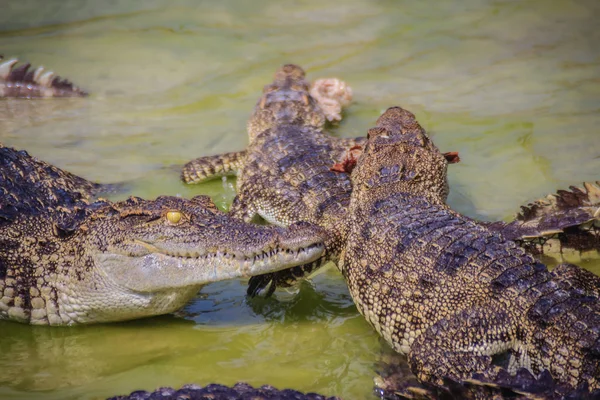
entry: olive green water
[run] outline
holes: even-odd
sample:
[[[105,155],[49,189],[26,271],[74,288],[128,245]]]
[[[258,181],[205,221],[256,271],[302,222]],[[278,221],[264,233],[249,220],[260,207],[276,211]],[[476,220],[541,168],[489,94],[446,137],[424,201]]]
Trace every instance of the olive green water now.
[[[343,6],[324,1],[229,1],[213,2],[151,0],[122,2],[22,0],[2,2],[0,17],[0,53],[50,67],[93,93],[90,98],[73,100],[0,101],[0,140],[87,178],[103,182],[131,181],[129,194],[141,196],[209,194],[223,208],[234,197],[233,181],[186,187],[179,181],[177,165],[201,155],[241,149],[246,145],[245,122],[261,90],[281,63],[294,62],[306,67],[310,77],[339,76],[354,87],[355,99],[334,135],[362,136],[386,107],[399,104],[413,111],[443,151],[459,151],[462,162],[450,167],[451,206],[468,215],[486,219],[509,218],[521,203],[582,181],[600,179],[600,58],[599,3],[592,1],[469,1],[463,2],[345,1]],[[0,398],[88,399],[167,385],[247,382],[316,391],[349,399],[370,398],[375,361],[380,348],[377,336],[358,314],[339,274],[333,268],[302,286],[299,295],[280,293],[275,299],[250,301],[244,297],[245,282],[237,281],[208,285],[185,309],[174,315],[121,324],[68,328],[43,328],[0,322]],[[600,274],[600,261],[585,261],[581,263]]]

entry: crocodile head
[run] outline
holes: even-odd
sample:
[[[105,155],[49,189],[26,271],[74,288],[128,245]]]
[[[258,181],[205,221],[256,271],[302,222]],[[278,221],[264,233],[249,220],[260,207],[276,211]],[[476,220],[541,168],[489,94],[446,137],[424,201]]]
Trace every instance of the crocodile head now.
[[[219,211],[207,197],[199,196],[190,200],[174,197],[160,197],[152,201],[135,198],[115,203],[101,201],[79,209],[74,209],[37,219],[28,216],[13,228],[21,234],[13,250],[0,251],[0,279],[0,295],[4,289],[5,298],[0,300],[0,315],[25,322],[53,325],[118,321],[168,313],[180,308],[193,297],[203,285],[227,279],[248,277],[289,268],[314,261],[324,254],[323,237],[320,228],[301,223],[288,229],[247,224]],[[0,236],[12,238],[14,233],[3,231]],[[11,269],[1,271],[3,265],[16,265]],[[5,297],[8,292],[13,300]]]
[[[353,187],[361,193],[371,196],[380,192],[385,195],[394,192],[423,196],[433,203],[443,204],[448,196],[447,168],[448,162],[447,157],[439,151],[416,120],[412,113],[399,107],[391,107],[382,114],[377,121],[376,126],[368,131],[368,142],[352,173]]]
[[[315,127],[319,129],[325,125],[325,117],[318,103],[309,93],[310,87],[309,83],[305,78],[305,72],[301,67],[288,63],[277,70],[272,83],[264,87],[263,92],[248,123],[248,131],[251,142],[256,135],[276,125],[291,125]]]
[[[115,281],[127,288],[139,292],[150,292],[193,285],[200,285],[227,279],[248,277],[313,261],[323,253],[322,237],[319,229],[308,224],[295,226],[292,230],[248,224],[232,218],[217,209],[208,196],[198,196],[190,200],[164,196],[152,201],[135,198],[114,204],[89,224],[89,249],[93,248],[96,265]]]

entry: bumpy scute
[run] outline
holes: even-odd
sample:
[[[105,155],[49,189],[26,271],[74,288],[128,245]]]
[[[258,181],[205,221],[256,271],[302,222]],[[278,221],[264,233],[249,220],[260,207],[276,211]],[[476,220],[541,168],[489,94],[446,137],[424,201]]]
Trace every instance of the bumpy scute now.
[[[391,108],[380,117],[376,128],[369,131],[369,140],[352,173],[353,189],[349,212],[350,230],[340,263],[358,309],[382,336],[396,351],[407,354],[412,369],[421,382],[443,386],[445,378],[462,382],[476,375],[493,383],[502,369],[513,375],[522,367],[537,376],[547,369],[557,384],[575,391],[583,385],[594,391],[599,388],[600,305],[591,288],[578,288],[578,277],[586,274],[578,268],[569,268],[573,276],[560,280],[512,241],[508,241],[500,234],[451,210],[444,202],[447,191],[445,158],[433,144],[411,114],[399,108]]]
[[[110,400],[148,400],[158,398],[166,400],[177,400],[181,399],[200,400],[208,399],[215,400],[342,400],[337,397],[330,397],[321,395],[314,393],[304,393],[290,389],[279,390],[269,385],[264,385],[256,388],[246,383],[238,383],[230,387],[222,385],[212,384],[203,387],[196,385],[185,385],[178,390],[167,387],[160,388],[153,392],[139,391],[133,392],[129,395],[111,397]]]
[[[237,174],[238,194],[230,210],[234,215],[247,221],[258,215],[276,225],[287,226],[294,222],[305,221],[323,226],[328,234],[327,249],[330,260],[337,260],[347,224],[343,220],[349,201],[351,186],[349,175],[330,171],[333,165],[343,160],[350,149],[360,147],[364,139],[340,139],[329,136],[324,131],[326,119],[320,102],[311,94],[304,70],[299,66],[288,64],[278,69],[271,84],[265,86],[262,94],[247,125],[250,143],[247,149],[242,152],[206,157],[192,161],[185,166],[182,175],[186,182],[202,181],[223,174]],[[249,294],[270,293],[278,286],[287,286],[319,267],[320,263],[310,263],[284,272],[250,279]],[[349,101],[350,89],[342,81],[331,79],[314,86],[322,101],[336,103],[341,106]]]
[[[290,230],[246,224],[218,210],[207,196],[198,196],[190,200],[168,196],[147,200],[134,197],[115,203],[103,200],[93,202],[89,199],[99,186],[10,148],[0,147],[0,307],[0,318],[35,324],[59,325],[118,321],[168,313],[182,306],[194,296],[203,285],[220,280],[254,276],[316,261],[324,255],[324,236],[320,228],[304,223],[295,224]]]
[[[600,182],[584,182],[582,187],[571,186],[569,190],[559,190],[556,194],[552,194],[521,207],[521,212],[517,214],[515,221],[507,224],[502,231],[507,237],[516,240],[530,252],[535,255],[549,256],[563,260],[576,261],[583,258],[596,258],[600,249]]]
[[[51,71],[47,71],[42,67],[38,67],[30,70],[31,64],[27,63],[19,65],[17,59],[4,60],[2,55],[0,55],[0,97],[25,98],[66,97],[83,97],[88,95],[88,93],[76,86],[71,82],[56,75]]]

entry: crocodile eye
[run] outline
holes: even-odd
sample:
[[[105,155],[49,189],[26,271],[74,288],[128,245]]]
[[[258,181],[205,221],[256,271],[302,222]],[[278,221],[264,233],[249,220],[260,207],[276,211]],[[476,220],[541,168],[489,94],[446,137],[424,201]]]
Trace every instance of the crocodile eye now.
[[[174,225],[179,223],[181,221],[182,217],[182,213],[178,211],[168,211],[166,215],[167,220],[169,223]]]

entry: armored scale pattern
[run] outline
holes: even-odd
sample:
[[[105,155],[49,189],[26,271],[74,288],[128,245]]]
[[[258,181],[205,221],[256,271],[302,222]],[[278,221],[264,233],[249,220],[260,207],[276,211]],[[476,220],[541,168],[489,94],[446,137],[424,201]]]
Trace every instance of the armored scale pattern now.
[[[14,59],[4,60],[2,55],[0,55],[0,98],[44,98],[67,97],[84,97],[89,94],[69,81],[58,76],[54,72],[46,70],[41,66],[31,70],[31,64],[27,63],[18,65],[18,59]]]
[[[141,391],[137,391],[125,396],[115,396],[108,400],[152,400],[156,399],[167,400],[177,400],[181,399],[198,400],[309,400],[342,400],[337,397],[329,397],[313,393],[304,393],[289,389],[279,390],[271,386],[267,385],[256,388],[245,383],[238,383],[230,387],[216,384],[208,385],[204,387],[196,385],[185,385],[178,390],[167,387],[160,388],[153,392]]]
[[[186,183],[196,183],[225,174],[237,174],[237,184],[238,194],[230,210],[234,216],[250,222],[256,214],[275,225],[286,226],[299,221],[314,223],[324,227],[328,235],[327,248],[330,260],[337,261],[347,226],[344,220],[350,197],[351,183],[349,176],[332,171],[331,167],[346,156],[348,150],[363,143],[364,139],[341,139],[330,136],[323,131],[327,119],[318,102],[310,93],[310,84],[305,78],[305,73],[299,66],[288,64],[278,70],[272,83],[266,86],[247,125],[250,144],[245,151],[193,160],[183,168],[182,177]],[[319,266],[312,264],[289,271],[259,278],[250,289],[271,285],[271,291],[277,286],[283,286]],[[321,83],[327,87],[318,89],[319,99],[339,99],[340,104],[348,104],[347,86],[327,80]]]
[[[248,123],[250,143],[246,150],[195,159],[184,166],[181,178],[188,183],[198,183],[221,176],[237,175],[238,194],[232,207],[232,213],[249,221],[256,213],[271,223],[285,226],[292,222],[309,221],[324,227],[330,236],[328,244],[329,260],[336,262],[348,231],[347,211],[352,185],[346,172],[350,172],[362,150],[365,138],[341,139],[329,136],[323,130],[325,120],[339,120],[341,107],[349,102],[351,92],[346,84],[336,79],[317,80],[310,90],[303,69],[294,65],[286,65],[277,71],[273,83],[266,86]],[[562,260],[563,255],[595,256],[600,246],[597,230],[600,219],[600,190],[596,184],[584,183],[585,190],[575,189],[571,192],[559,191],[558,195],[527,205],[513,222],[477,222],[515,241],[534,255],[544,254]],[[272,293],[277,286],[288,286],[319,266],[315,263],[270,275],[251,278],[248,294]],[[449,163],[460,161],[456,152],[442,154]]]
[[[584,182],[582,187],[571,186],[568,190],[559,190],[556,194],[552,194],[523,206],[513,222],[506,225],[504,232],[510,236],[514,232],[519,234],[514,238],[533,255],[543,255],[561,259],[574,260],[597,257],[600,249],[600,182]]]
[[[87,199],[99,186],[10,148],[2,147],[0,151],[0,297],[0,319],[10,319],[26,323],[56,325],[118,321],[168,313],[180,308],[193,297],[203,285],[220,280],[254,276],[316,261],[324,255],[324,237],[319,228],[300,222],[288,230],[277,227],[264,227],[243,223],[218,210],[207,196],[198,196],[190,200],[166,196],[151,200],[136,198],[114,203],[102,200],[91,202]]]
[[[600,385],[600,306],[597,297],[588,296],[590,290],[577,288],[577,279],[567,278],[558,279],[524,250],[498,233],[451,210],[445,203],[448,190],[446,179],[447,161],[430,140],[410,112],[397,107],[387,110],[369,132],[369,140],[352,173],[353,190],[349,213],[350,233],[339,263],[358,309],[380,334],[396,351],[407,354],[412,371],[421,382],[443,385],[445,377],[459,381],[471,378],[476,372],[482,378],[493,381],[503,369],[514,375],[519,368],[525,368],[537,375],[547,369],[558,384],[574,390],[583,386],[595,391]],[[571,273],[578,277],[577,267],[570,267]]]

